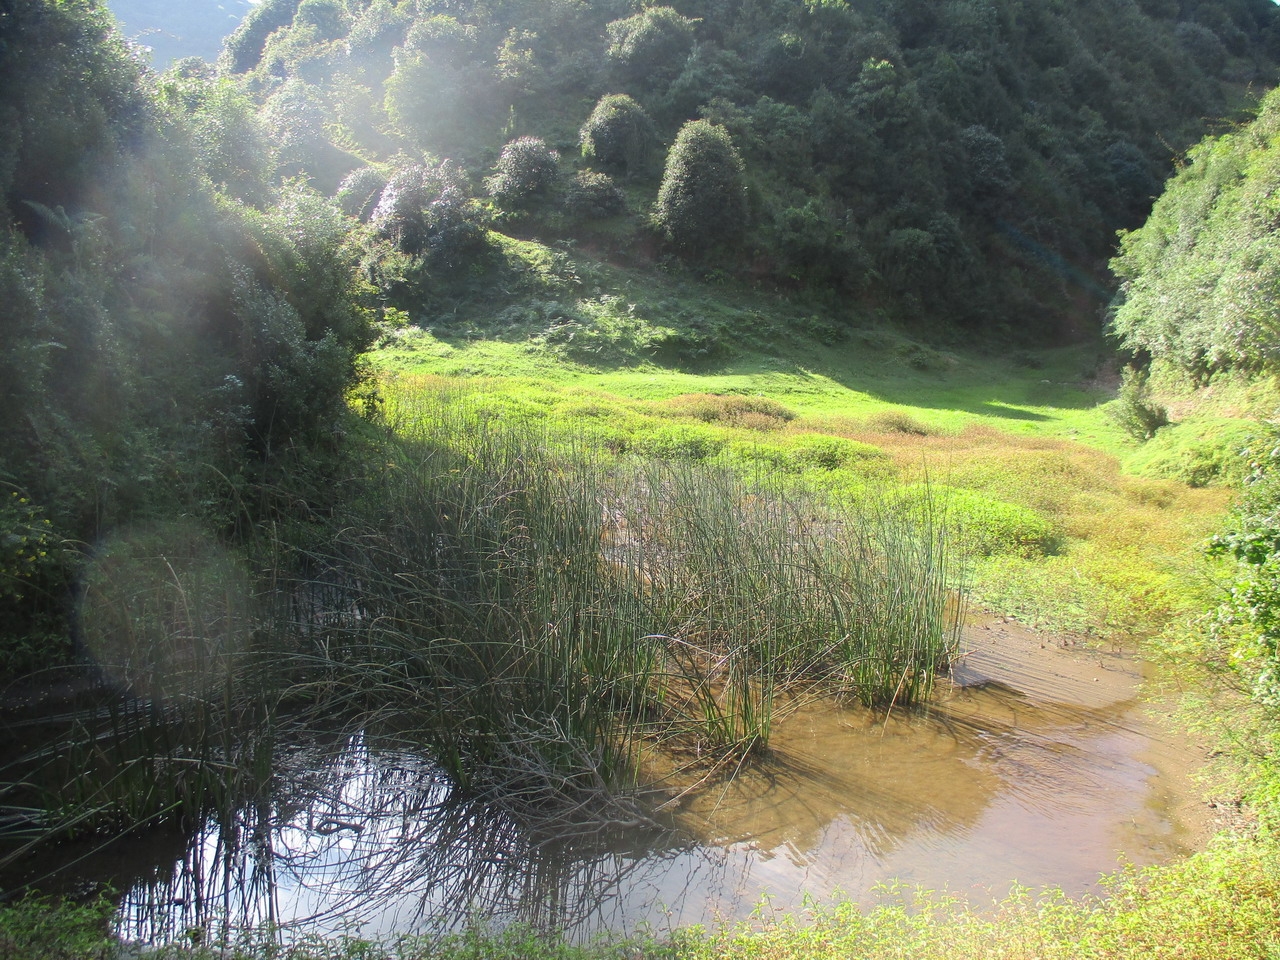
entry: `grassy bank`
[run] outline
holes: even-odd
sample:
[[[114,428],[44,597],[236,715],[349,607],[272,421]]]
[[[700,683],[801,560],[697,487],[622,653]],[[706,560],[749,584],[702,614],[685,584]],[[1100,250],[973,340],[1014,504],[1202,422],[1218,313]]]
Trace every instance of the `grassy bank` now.
[[[1280,854],[1274,845],[1238,841],[1220,843],[1183,862],[1114,877],[1105,899],[1077,901],[1054,894],[1017,893],[994,908],[975,912],[952,898],[901,888],[884,889],[877,904],[816,903],[798,915],[775,915],[764,905],[753,922],[675,931],[673,935],[572,945],[554,936],[521,929],[496,932],[476,931],[441,941],[417,941],[412,938],[380,943],[352,937],[305,941],[283,948],[268,931],[245,932],[238,942],[213,947],[189,942],[142,954],[118,952],[104,932],[111,905],[77,907],[32,901],[0,909],[0,957],[28,960],[83,960],[121,956],[176,960],[464,960],[711,960],[718,957],[751,960],[1140,960],[1177,957],[1198,960],[1265,960],[1276,956],[1280,940],[1274,921],[1280,898]]]
[[[1108,636],[1152,632],[1170,619],[1204,607],[1212,588],[1203,575],[1200,546],[1216,528],[1231,496],[1224,486],[1191,486],[1149,471],[1135,475],[1126,466],[1145,451],[1102,408],[1110,395],[1082,350],[1062,351],[1016,363],[960,353],[942,354],[933,367],[917,368],[902,345],[867,350],[855,337],[825,349],[825,367],[845,369],[844,380],[788,360],[763,361],[752,353],[700,373],[649,364],[616,369],[549,360],[547,351],[526,343],[453,341],[450,345],[421,334],[376,353],[390,410],[422,394],[461,390],[494,419],[578,430],[607,451],[718,467],[740,475],[790,478],[845,502],[859,499],[870,483],[899,490],[908,499],[926,484],[946,501],[958,541],[970,558],[970,585],[977,602],[1045,628]]]

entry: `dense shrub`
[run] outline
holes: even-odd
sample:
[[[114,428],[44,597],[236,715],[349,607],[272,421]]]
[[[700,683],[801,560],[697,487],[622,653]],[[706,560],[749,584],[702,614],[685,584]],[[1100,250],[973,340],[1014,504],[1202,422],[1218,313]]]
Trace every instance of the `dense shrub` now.
[[[623,193],[608,175],[589,171],[580,171],[570,181],[565,196],[565,209],[570,216],[583,219],[599,219],[617,215],[626,211],[626,202]]]
[[[1258,117],[1246,127],[1204,142],[1170,182],[1142,228],[1123,235],[1120,254],[1110,264],[1124,283],[1112,316],[1113,329],[1127,348],[1174,362],[1197,378],[1225,368],[1273,371],[1280,368],[1280,299],[1280,245],[1275,243],[1275,194],[1280,185],[1280,92],[1265,97]]]
[[[1228,599],[1218,609],[1212,631],[1234,667],[1242,672],[1258,701],[1272,710],[1280,710],[1280,436],[1273,425],[1246,455],[1251,471],[1228,530],[1215,539],[1210,552],[1233,558],[1237,565],[1236,574]]]
[[[648,8],[630,17],[609,23],[606,29],[609,42],[606,55],[620,75],[634,81],[652,84],[672,79],[679,71],[693,46],[694,22],[667,5]]]
[[[685,255],[696,255],[711,248],[732,245],[741,238],[746,225],[747,209],[743,162],[724,128],[703,120],[687,122],[681,129],[668,155],[654,213],[655,224],[674,248]]]
[[[386,178],[380,170],[371,166],[365,166],[354,171],[345,178],[340,185],[335,198],[343,212],[347,215],[363,221],[369,221],[387,183]]]
[[[840,437],[817,434],[808,434],[796,438],[791,449],[791,460],[801,468],[815,468],[823,470],[834,470],[858,465],[865,461],[888,461],[888,456],[878,448],[872,445]]]
[[[227,72],[242,73],[253,70],[260,60],[268,37],[277,30],[290,24],[299,5],[299,0],[263,0],[251,8],[239,25],[226,40],[218,65]]]
[[[542,139],[534,137],[521,137],[506,144],[502,150],[493,175],[485,181],[486,189],[503,205],[517,209],[526,209],[550,197],[557,187],[559,176],[558,153],[548,147]]]
[[[1123,372],[1120,390],[1117,399],[1105,405],[1104,412],[1109,418],[1131,436],[1141,441],[1148,440],[1169,423],[1168,411],[1150,396],[1147,372],[1133,367],[1126,367]]]
[[[1127,459],[1125,466],[1127,472],[1139,476],[1180,481],[1194,487],[1213,485],[1237,485],[1244,480],[1247,466],[1240,455],[1257,433],[1257,425],[1246,421],[1210,419],[1165,426],[1158,430],[1149,441]]]
[[[474,204],[470,199],[465,179],[458,167],[446,160],[434,165],[414,163],[403,166],[394,173],[383,190],[371,218],[371,224],[379,235],[391,241],[399,250],[412,256],[429,256],[445,265],[458,266],[469,252],[474,252],[484,241],[483,227]]]
[[[333,41],[346,35],[350,26],[348,14],[341,0],[302,0],[295,14],[293,22],[296,26],[313,28],[321,41]]]
[[[632,172],[642,167],[651,153],[656,137],[653,121],[641,106],[627,94],[610,94],[601,98],[579,132],[583,156]]]

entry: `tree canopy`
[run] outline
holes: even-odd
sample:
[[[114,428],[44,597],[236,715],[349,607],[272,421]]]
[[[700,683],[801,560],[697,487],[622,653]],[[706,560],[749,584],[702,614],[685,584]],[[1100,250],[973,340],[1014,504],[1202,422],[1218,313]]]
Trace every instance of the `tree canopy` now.
[[[371,165],[387,176],[402,156],[425,162],[451,159],[477,196],[508,144],[534,139],[559,154],[566,184],[583,174],[624,174],[632,240],[621,241],[622,221],[610,221],[609,235],[635,254],[653,247],[647,235],[663,180],[646,162],[690,121],[705,120],[725,130],[742,159],[750,213],[740,243],[719,268],[762,282],[834,291],[843,303],[871,303],[902,320],[1034,340],[1094,329],[1106,304],[1116,231],[1141,225],[1175,155],[1203,136],[1205,118],[1232,116],[1247,85],[1271,83],[1280,49],[1280,10],[1269,0],[1193,0],[1135,3],[960,0],[730,4],[711,0],[682,0],[641,8],[619,2],[452,0],[447,4],[272,0],[259,6],[228,42],[221,75],[262,106],[268,119],[297,102],[296,120],[266,124],[290,175],[305,175],[320,192],[333,195],[354,170]],[[592,221],[567,212],[538,219],[544,240],[575,239]],[[565,189],[554,203],[585,204],[582,191]],[[307,137],[314,137],[309,158],[295,155]]]
[[[1175,364],[1197,376],[1231,368],[1275,373],[1280,367],[1280,243],[1275,239],[1280,213],[1280,95],[1273,91],[1262,102],[1255,120],[1200,143],[1157,201],[1146,224],[1122,236],[1121,251],[1111,264],[1123,283],[1112,317],[1112,329],[1126,347]]]
[[[655,222],[666,238],[677,250],[689,255],[739,241],[745,227],[747,213],[743,162],[725,129],[702,119],[689,122],[682,127],[668,155],[654,213]]]

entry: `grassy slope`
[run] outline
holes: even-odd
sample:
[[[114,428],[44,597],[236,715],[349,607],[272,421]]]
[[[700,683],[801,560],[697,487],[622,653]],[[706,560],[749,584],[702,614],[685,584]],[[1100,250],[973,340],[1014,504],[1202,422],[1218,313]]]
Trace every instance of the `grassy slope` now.
[[[391,334],[372,358],[387,378],[391,406],[421,390],[466,389],[507,417],[527,417],[590,432],[610,447],[652,455],[726,461],[750,469],[790,472],[849,497],[863,493],[869,480],[911,485],[925,479],[951,491],[973,553],[973,582],[979,601],[1042,626],[1102,635],[1156,631],[1171,618],[1202,608],[1208,587],[1199,547],[1216,528],[1229,499],[1228,490],[1129,475],[1124,466],[1144,452],[1102,408],[1115,395],[1116,365],[1099,346],[1062,348],[1012,356],[957,346],[931,346],[884,327],[829,320],[820,307],[732,288],[708,289],[658,274],[638,275],[595,264],[557,261],[537,244],[508,242],[508,253],[526,264],[522,288],[538,288],[524,305],[502,307],[503,324],[487,322],[483,312],[452,318],[433,333],[412,326]],[[678,356],[692,341],[705,356],[698,363],[655,362],[665,354]],[[600,290],[616,291],[605,318],[599,319]],[[1247,433],[1245,421],[1233,420],[1237,433]],[[769,415],[743,410],[754,404]]]

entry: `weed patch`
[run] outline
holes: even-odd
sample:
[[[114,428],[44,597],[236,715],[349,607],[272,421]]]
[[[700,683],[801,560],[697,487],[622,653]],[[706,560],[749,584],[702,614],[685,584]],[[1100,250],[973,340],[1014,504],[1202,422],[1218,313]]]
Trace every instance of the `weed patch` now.
[[[1052,523],[1032,509],[988,497],[970,490],[942,485],[927,486],[914,484],[903,488],[902,495],[905,500],[914,502],[926,497],[940,504],[957,543],[969,555],[979,557],[1006,554],[1031,558],[1055,552],[1059,544]]]
[[[686,394],[668,400],[659,405],[661,409],[683,416],[687,416],[706,423],[719,423],[730,426],[761,431],[778,430],[796,418],[796,413],[782,404],[762,396],[720,395],[712,394]]]
[[[1125,460],[1125,469],[1136,476],[1174,480],[1192,487],[1214,485],[1239,486],[1247,470],[1247,461],[1240,454],[1257,434],[1257,425],[1248,421],[1217,419],[1202,419],[1162,427],[1144,444]]]

